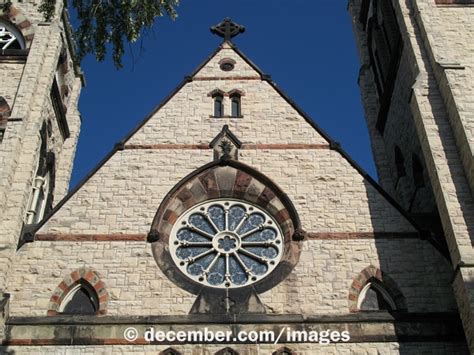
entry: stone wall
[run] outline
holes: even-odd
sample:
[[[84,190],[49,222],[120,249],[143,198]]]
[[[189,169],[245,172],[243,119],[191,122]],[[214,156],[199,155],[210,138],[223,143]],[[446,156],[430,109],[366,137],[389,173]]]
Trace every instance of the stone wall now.
[[[415,127],[417,142],[413,140],[411,146],[415,147],[419,144],[436,205],[438,209],[454,267],[457,275],[453,284],[468,340],[474,350],[474,323],[471,285],[472,281],[472,272],[469,267],[474,259],[473,240],[474,226],[471,213],[474,209],[472,168],[473,164],[472,108],[474,87],[472,77],[473,55],[474,51],[471,38],[474,7],[461,5],[441,6],[430,0],[413,0],[404,2],[392,1],[404,43],[404,58],[397,74],[397,83],[407,79],[406,84],[413,88],[406,102],[407,91],[395,92],[390,110],[404,112],[404,116],[391,127],[392,135],[396,136],[405,130],[402,119],[408,117],[411,122],[408,126]],[[361,28],[357,23],[360,1],[351,1],[350,8],[353,17],[354,29],[359,46],[363,65],[367,65],[365,38]],[[363,97],[369,122],[373,121],[374,106],[377,100],[373,93],[373,82],[363,76],[362,84]],[[376,153],[380,173],[386,171],[389,165],[394,163],[380,148]],[[375,132],[371,131],[371,139],[380,147],[380,139]],[[432,199],[426,195],[421,203],[431,203]]]
[[[42,235],[49,239],[25,245],[17,255],[8,285],[12,294],[11,315],[46,315],[54,289],[75,270],[83,267],[92,268],[100,274],[111,297],[106,311],[111,315],[188,314],[195,297],[172,283],[161,273],[144,238],[163,199],[178,182],[196,169],[213,160],[213,151],[207,146],[226,123],[242,144],[238,159],[271,178],[291,199],[300,217],[302,226],[309,233],[308,240],[302,242],[303,250],[300,261],[290,276],[276,287],[260,295],[269,311],[277,314],[300,313],[308,314],[325,313],[349,313],[349,291],[354,280],[364,268],[374,265],[392,278],[403,293],[410,311],[450,311],[455,309],[449,286],[449,265],[429,242],[420,240],[415,228],[395,207],[338,152],[330,149],[328,142],[288,102],[254,71],[250,72],[242,58],[232,49],[224,47],[201,71],[161,108],[153,114],[97,172],[64,202],[61,207],[37,232],[38,239]],[[208,93],[217,88],[226,91],[238,88],[246,95],[242,97],[242,118],[211,118],[213,103]],[[224,56],[236,60],[236,70],[242,66],[247,79],[219,80],[213,77],[221,74],[217,59]],[[108,239],[138,235],[138,241],[113,241]]]
[[[72,56],[66,40],[62,19],[59,15],[62,10],[63,2],[58,2],[56,18],[50,23],[45,23],[37,8],[39,1],[18,2],[14,0],[12,9],[5,16],[15,22],[27,27],[29,40],[33,39],[25,62],[15,60],[16,64],[2,62],[0,69],[0,78],[4,78],[0,92],[0,96],[11,98],[10,104],[12,111],[7,124],[3,141],[0,145],[0,215],[1,219],[0,238],[0,289],[5,289],[5,279],[11,264],[11,257],[14,255],[23,226],[33,180],[37,169],[40,151],[40,131],[43,124],[49,120],[51,129],[47,149],[55,153],[57,173],[56,189],[54,202],[65,194],[68,188],[80,123],[77,104],[81,83],[78,73],[73,67]],[[65,140],[62,136],[52,107],[50,94],[54,76],[58,68],[58,63],[61,52],[65,53],[62,74],[69,94],[64,96],[67,110],[66,119],[70,126],[71,136]]]

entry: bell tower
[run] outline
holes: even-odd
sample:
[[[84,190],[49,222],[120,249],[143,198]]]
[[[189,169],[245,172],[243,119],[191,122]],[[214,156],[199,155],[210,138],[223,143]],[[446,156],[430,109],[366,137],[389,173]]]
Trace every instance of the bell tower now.
[[[349,0],[349,8],[361,62],[359,83],[375,160],[380,183],[440,245],[450,256],[453,268],[453,286],[470,349],[474,352],[474,293],[472,286],[474,279],[474,151],[474,47],[472,41],[474,26],[474,0],[416,0],[402,1],[380,0]]]
[[[17,247],[22,244],[29,228],[38,223],[68,191],[72,167],[81,121],[77,103],[84,80],[79,67],[75,61],[68,16],[62,1],[57,1],[54,17],[47,23],[38,9],[40,1],[31,1],[15,1],[0,3],[0,163],[0,290],[5,290],[8,284],[9,270],[16,253]]]

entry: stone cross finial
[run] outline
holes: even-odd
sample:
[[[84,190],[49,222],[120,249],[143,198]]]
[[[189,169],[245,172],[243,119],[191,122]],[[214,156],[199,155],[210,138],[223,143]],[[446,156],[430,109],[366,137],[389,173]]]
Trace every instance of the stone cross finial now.
[[[219,36],[224,38],[224,41],[228,41],[232,38],[239,34],[244,32],[245,31],[245,27],[237,24],[238,23],[233,22],[230,18],[225,18],[222,22],[217,25],[210,28],[211,32]]]

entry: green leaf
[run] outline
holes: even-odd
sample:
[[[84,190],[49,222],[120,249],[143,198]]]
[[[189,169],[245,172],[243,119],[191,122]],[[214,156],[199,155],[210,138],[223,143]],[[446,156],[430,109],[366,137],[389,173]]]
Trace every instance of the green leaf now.
[[[145,31],[151,28],[159,17],[166,15],[173,19],[177,17],[176,8],[179,4],[179,0],[71,0],[67,2],[67,7],[76,11],[79,24],[74,33],[74,37],[79,61],[88,54],[93,54],[98,61],[103,61],[107,54],[107,46],[112,46],[112,57],[116,68],[121,68],[125,42],[132,43],[137,41]],[[39,8],[46,21],[52,21],[57,0],[43,0]]]

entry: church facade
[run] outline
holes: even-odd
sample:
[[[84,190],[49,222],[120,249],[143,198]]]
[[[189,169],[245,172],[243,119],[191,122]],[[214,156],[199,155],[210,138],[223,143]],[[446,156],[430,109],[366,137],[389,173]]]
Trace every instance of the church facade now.
[[[468,353],[472,339],[469,278],[472,235],[468,212],[472,196],[467,173],[470,162],[464,151],[457,150],[459,130],[451,129],[449,124],[422,137],[425,111],[435,106],[447,122],[452,108],[423,91],[431,88],[421,82],[415,85],[411,94],[405,87],[413,79],[428,80],[440,93],[452,86],[436,85],[438,77],[412,60],[428,60],[417,52],[415,39],[422,35],[412,21],[413,11],[394,1],[389,13],[383,1],[350,1],[350,10],[362,59],[361,77],[359,78],[381,186],[369,176],[257,66],[231,42],[244,28],[228,19],[211,28],[223,43],[131,132],[104,159],[77,187],[67,192],[81,120],[76,106],[84,78],[75,61],[66,11],[58,1],[56,16],[46,23],[37,12],[38,1],[13,2],[0,16],[0,290],[2,352],[16,354],[59,353],[153,353],[154,354]],[[460,11],[467,19],[474,8],[437,6],[433,0],[412,1],[429,18],[447,16],[443,11]],[[446,139],[453,147],[450,158],[459,161],[458,170],[444,169],[435,164],[445,150],[431,150],[430,139]],[[388,24],[396,42],[377,42],[377,16]],[[400,162],[386,152],[396,144],[401,154],[416,154],[419,161]],[[187,334],[199,331],[232,335],[224,339],[190,339]],[[384,48],[398,59],[382,67],[372,54]],[[443,72],[461,76],[467,86],[471,61]],[[460,105],[457,116],[468,128],[469,104]],[[466,198],[457,205],[445,199]],[[174,334],[172,338],[160,338],[156,334]],[[452,99],[465,99],[455,90]],[[406,174],[396,175],[403,165]],[[463,135],[472,144],[467,131]]]

